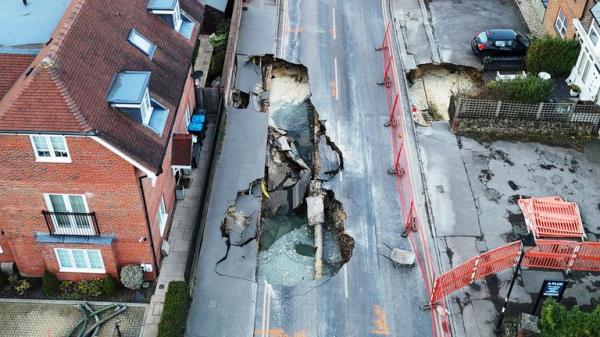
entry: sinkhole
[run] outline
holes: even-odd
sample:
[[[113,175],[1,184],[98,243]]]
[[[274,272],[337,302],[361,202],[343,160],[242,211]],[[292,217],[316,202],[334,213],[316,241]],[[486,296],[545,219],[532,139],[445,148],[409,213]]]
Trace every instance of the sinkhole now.
[[[261,213],[257,233],[259,248],[256,274],[271,284],[290,286],[303,282],[333,275],[350,259],[354,245],[354,239],[343,232],[346,215],[342,205],[331,191],[322,186],[343,169],[343,156],[338,147],[327,137],[325,128],[321,123],[317,112],[311,102],[307,68],[273,59],[262,61],[265,90],[270,91],[266,110],[269,115],[269,121],[265,178],[261,183],[262,197]]]

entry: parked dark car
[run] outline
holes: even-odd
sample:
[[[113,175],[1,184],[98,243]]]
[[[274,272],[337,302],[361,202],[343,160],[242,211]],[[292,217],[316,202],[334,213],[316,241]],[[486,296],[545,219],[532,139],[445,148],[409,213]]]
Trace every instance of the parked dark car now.
[[[531,42],[531,38],[523,34],[511,29],[490,29],[477,33],[471,42],[471,48],[475,54],[481,57],[496,56],[524,56]]]

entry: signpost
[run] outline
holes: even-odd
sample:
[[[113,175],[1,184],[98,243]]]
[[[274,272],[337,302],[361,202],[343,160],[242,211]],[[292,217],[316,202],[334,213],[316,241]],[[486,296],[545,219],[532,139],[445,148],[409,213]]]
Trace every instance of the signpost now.
[[[558,281],[556,280],[544,280],[541,287],[532,312],[531,314],[535,315],[540,302],[541,298],[555,298],[559,303],[563,296],[563,295],[569,281],[563,280]]]

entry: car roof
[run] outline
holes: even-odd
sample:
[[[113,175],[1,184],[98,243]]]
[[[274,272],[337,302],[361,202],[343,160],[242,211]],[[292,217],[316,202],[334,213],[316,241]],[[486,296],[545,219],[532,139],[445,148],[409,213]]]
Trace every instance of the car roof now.
[[[486,30],[487,36],[492,39],[514,39],[518,33],[515,30],[511,29],[488,29],[490,30]]]

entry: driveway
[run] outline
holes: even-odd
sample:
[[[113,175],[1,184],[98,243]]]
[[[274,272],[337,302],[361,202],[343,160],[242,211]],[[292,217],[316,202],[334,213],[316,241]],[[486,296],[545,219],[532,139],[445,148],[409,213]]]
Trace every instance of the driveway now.
[[[524,33],[530,33],[514,0],[425,0],[429,8],[435,41],[439,51],[441,62],[478,68],[482,68],[481,61],[471,52],[470,42],[476,33],[486,29],[495,28],[511,28]]]
[[[30,336],[35,337],[60,337],[67,336],[70,331],[82,319],[83,314],[77,309],[76,305],[84,302],[68,301],[16,300],[0,299],[0,337]],[[126,304],[128,309],[117,317],[120,321],[120,329],[122,337],[138,337],[146,308],[146,304]],[[99,332],[99,337],[105,337],[118,336],[113,330],[115,318],[107,322]],[[108,303],[103,303],[96,305],[91,302],[92,308],[100,308]]]

